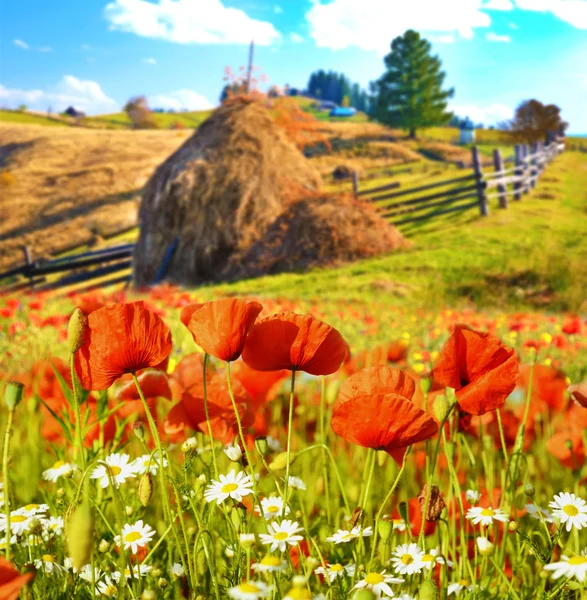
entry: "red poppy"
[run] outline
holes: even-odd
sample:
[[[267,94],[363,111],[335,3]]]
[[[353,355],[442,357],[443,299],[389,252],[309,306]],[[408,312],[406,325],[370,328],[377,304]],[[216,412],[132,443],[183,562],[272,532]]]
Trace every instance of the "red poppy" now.
[[[515,388],[519,370],[517,357],[514,349],[504,345],[498,338],[489,334],[471,330],[462,325],[457,325],[453,333],[444,345],[434,370],[434,378],[445,386],[455,389],[458,403],[462,410],[472,415],[481,415],[502,406],[509,395]]]
[[[207,303],[193,313],[189,322],[188,327],[192,334],[195,342],[209,354],[221,360],[228,361],[233,361],[240,357],[248,334],[262,309],[262,305],[258,303],[235,298],[226,298]]]
[[[18,598],[21,588],[29,582],[33,576],[33,573],[20,574],[19,572],[12,563],[4,558],[0,558],[0,600],[15,600]]]
[[[195,311],[196,311],[204,305],[201,303],[193,303],[185,306],[181,309],[180,314],[180,319],[186,328],[190,325],[189,324],[190,320]]]
[[[88,316],[86,341],[75,356],[76,372],[83,387],[88,390],[99,390],[106,389],[122,375],[150,367],[157,367],[167,360],[172,348],[170,331],[158,315],[144,307],[143,301],[138,303],[109,305],[95,311]]]
[[[266,371],[264,372],[255,370],[242,361],[238,361],[234,365],[231,375],[241,383],[249,395],[254,406],[261,406],[275,397],[283,381],[288,375],[287,370],[275,371]]]
[[[561,430],[550,438],[547,444],[547,448],[559,461],[562,466],[575,470],[581,469],[585,461],[586,455],[581,429],[575,428]]]
[[[576,403],[584,408],[587,408],[587,382],[583,382],[585,383],[575,384],[568,387],[568,391],[571,397]]]
[[[137,378],[143,394],[145,398],[155,398],[162,397],[171,400],[172,396],[167,375],[161,371],[153,370],[149,370],[140,374]],[[117,392],[116,396],[119,401],[133,401],[140,400],[140,396],[133,379],[123,385]]]
[[[299,370],[314,375],[328,375],[338,370],[346,357],[348,346],[338,331],[329,325],[309,315],[301,315],[291,312],[286,312],[271,316],[258,322],[252,329],[247,339],[243,354],[243,360],[252,368],[260,371]]]
[[[364,447],[385,451],[401,465],[408,446],[436,435],[438,427],[435,421],[425,412],[406,399],[396,394],[373,394],[354,397],[346,400],[334,408],[331,423],[333,431],[348,441]]]

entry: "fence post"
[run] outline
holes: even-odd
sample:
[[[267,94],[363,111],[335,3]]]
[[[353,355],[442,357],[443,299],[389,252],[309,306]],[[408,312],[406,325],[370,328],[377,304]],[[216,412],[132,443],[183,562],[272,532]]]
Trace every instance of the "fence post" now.
[[[537,156],[539,147],[538,142],[534,142],[531,147],[531,152],[532,156],[530,173],[531,179],[530,186],[534,189],[536,186],[538,175],[538,165]]]
[[[353,194],[357,199],[358,195],[359,180],[357,171],[353,171],[352,176]]]
[[[529,179],[531,175],[531,168],[528,159],[530,152],[529,145],[525,143],[522,147],[522,153],[524,169],[523,186],[523,195],[529,192],[530,183]]]
[[[475,178],[477,185],[477,190],[479,202],[479,207],[481,216],[487,216],[489,212],[485,190],[485,182],[483,179],[482,169],[481,164],[478,147],[473,145],[472,150],[472,160]]]
[[[524,171],[523,164],[523,152],[522,145],[516,143],[515,148],[515,167],[514,174],[517,179],[514,183],[514,192],[513,199],[520,202],[522,193],[522,182],[520,178],[523,178]]]
[[[34,267],[34,263],[32,259],[32,252],[28,246],[23,246],[23,250],[25,261],[27,267],[26,276],[28,278],[30,287],[34,289],[34,275],[32,271]]]
[[[506,186],[502,181],[503,174],[498,178],[497,186],[499,205],[500,208],[507,209],[508,205],[507,194],[507,190]],[[503,158],[500,149],[494,149],[493,154],[494,168],[496,173],[502,173],[504,168]]]

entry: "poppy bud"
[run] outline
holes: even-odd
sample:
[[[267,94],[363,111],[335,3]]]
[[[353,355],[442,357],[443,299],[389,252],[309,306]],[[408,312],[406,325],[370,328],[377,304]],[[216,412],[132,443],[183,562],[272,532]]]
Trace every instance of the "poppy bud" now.
[[[313,571],[320,565],[320,561],[316,558],[312,556],[310,556],[306,558],[306,567],[307,565],[309,571]]]
[[[370,590],[365,588],[357,590],[357,591],[352,598],[354,600],[376,600],[377,596]]]
[[[5,391],[5,402],[9,410],[10,411],[14,411],[16,407],[20,402],[22,398],[24,389],[24,385],[17,381],[10,381],[6,384]]]
[[[382,540],[386,541],[390,536],[393,530],[393,525],[391,521],[383,519],[379,521],[378,526],[378,533]]]
[[[476,541],[479,552],[483,556],[489,556],[493,554],[494,548],[494,544],[489,541],[487,537],[477,537]]]
[[[162,577],[158,579],[157,583],[159,588],[163,589],[167,588],[169,584],[168,580]]]
[[[418,600],[438,600],[438,589],[434,581],[430,579],[425,579],[422,583],[420,587],[418,596]]]
[[[432,386],[432,382],[430,378],[424,378],[420,379],[420,386],[421,390],[424,395],[427,395],[430,390]]]
[[[136,420],[132,425],[132,429],[137,438],[141,441],[144,441],[145,434],[145,430],[143,422],[139,420]]]
[[[535,490],[534,486],[530,483],[529,483],[525,485],[524,491],[525,495],[531,498],[535,495]]]
[[[157,568],[153,568],[151,572],[151,576],[155,579],[158,579],[163,576],[163,571],[159,568],[155,567]]]
[[[138,497],[140,502],[143,507],[147,506],[152,496],[153,492],[153,486],[152,477],[150,473],[146,471],[141,477],[138,488]]]
[[[148,589],[144,590],[141,596],[141,600],[157,600],[157,593],[152,590]]]
[[[183,453],[187,457],[191,456],[197,449],[197,441],[195,437],[190,437],[185,440],[182,444],[181,448]]]
[[[438,422],[443,422],[449,413],[451,406],[450,402],[444,394],[438,394],[434,400],[433,407],[434,414]]]
[[[77,307],[72,314],[68,323],[67,336],[68,345],[70,353],[75,353],[83,346],[85,334],[87,327],[87,316]]]
[[[269,469],[276,471],[285,470],[287,467],[287,452],[282,452],[277,454],[269,465]],[[290,459],[290,465],[294,463],[295,459],[295,454],[291,452]]]
[[[267,439],[265,436],[259,436],[255,438],[255,446],[257,451],[262,458],[268,455],[269,449]]]
[[[76,508],[67,527],[67,537],[66,537],[68,553],[72,560],[72,566],[78,570],[90,562],[92,553],[94,530],[94,523],[93,512],[88,503],[83,503]]]
[[[316,480],[315,485],[315,490],[317,495],[320,496],[324,494],[325,485],[324,478],[319,476]]]
[[[110,544],[106,539],[102,539],[99,544],[98,546],[98,550],[99,552],[104,553],[108,552],[110,548]]]

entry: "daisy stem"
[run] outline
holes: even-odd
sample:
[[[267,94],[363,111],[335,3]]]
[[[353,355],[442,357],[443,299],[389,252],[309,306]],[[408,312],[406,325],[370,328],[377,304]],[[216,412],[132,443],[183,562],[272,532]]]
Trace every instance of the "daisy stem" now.
[[[192,576],[189,563],[186,565],[184,554],[181,548],[180,540],[176,530],[165,482],[165,475],[163,466],[164,462],[163,450],[157,427],[145,398],[141,387],[135,372],[132,372],[132,376],[144,409],[150,429],[152,437],[157,447],[159,458],[159,466],[158,471],[160,486],[160,492],[162,497],[164,512],[169,520],[170,525],[172,526],[174,535],[179,552],[182,564],[191,582]]]
[[[285,514],[288,497],[289,480],[291,461],[291,443],[293,423],[293,410],[295,386],[295,369],[292,369],[289,403],[288,423],[287,442],[287,446],[286,473],[284,487],[284,502],[282,514],[282,518]]]
[[[514,599],[520,600],[520,596],[516,592],[511,582],[500,567],[498,565],[493,557],[490,557],[489,561],[490,560],[494,567],[497,572],[506,584],[508,588],[509,592]]]
[[[406,459],[411,450],[411,445],[405,455],[402,465],[397,474],[395,479],[378,511],[375,521],[372,544],[371,553],[367,572],[371,572],[371,570],[377,545],[378,535],[378,526],[386,506],[397,486],[405,470],[407,462]]]
[[[8,413],[5,436],[3,454],[3,460],[2,464],[3,468],[4,496],[4,505],[6,520],[6,558],[9,562],[11,559],[11,538],[10,489],[10,482],[8,472],[9,451],[10,441],[12,430],[14,413],[14,409],[9,409]]]
[[[500,438],[501,443],[505,461],[506,465],[506,469],[509,469],[509,462],[507,450],[502,422],[500,409],[497,409],[496,412],[498,426]]]
[[[85,470],[85,460],[82,436],[81,425],[80,404],[77,392],[76,377],[74,365],[74,354],[70,352],[70,368],[75,415],[75,426],[76,442],[74,448],[74,461],[79,455],[82,471]]]
[[[218,480],[218,470],[215,449],[215,445],[209,413],[207,395],[207,386],[206,375],[207,365],[209,357],[208,353],[205,353],[203,363],[203,386],[204,408],[208,432],[210,441],[215,479]]]

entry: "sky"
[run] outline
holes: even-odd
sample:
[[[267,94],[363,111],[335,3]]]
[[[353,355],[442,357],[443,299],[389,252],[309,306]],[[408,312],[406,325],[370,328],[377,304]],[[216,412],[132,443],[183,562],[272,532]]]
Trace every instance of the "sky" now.
[[[531,98],[561,106],[563,118],[570,123],[569,133],[587,133],[587,0],[66,0],[6,0],[0,4],[0,106],[60,111],[71,105],[90,114],[117,112],[131,96],[146,95],[152,107],[197,110],[217,106],[226,66],[236,72],[247,63],[250,39],[255,41],[255,65],[271,84],[304,88],[312,71],[319,69],[340,71],[365,88],[385,71],[383,60],[393,38],[410,28],[420,31],[431,43],[447,74],[446,85],[456,89],[450,107],[457,115],[490,125],[512,117],[518,103]]]

